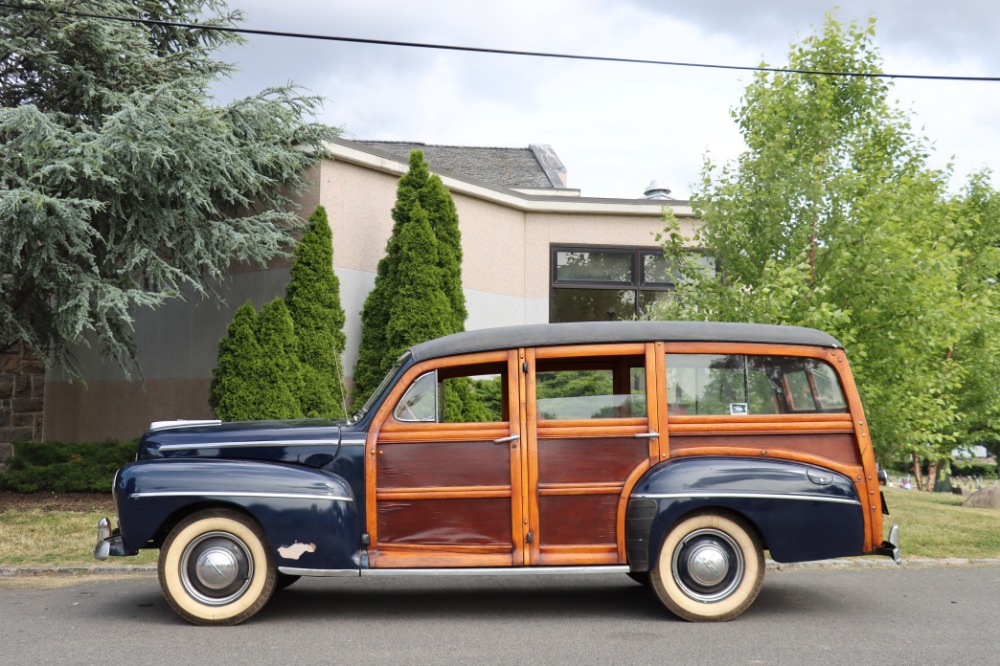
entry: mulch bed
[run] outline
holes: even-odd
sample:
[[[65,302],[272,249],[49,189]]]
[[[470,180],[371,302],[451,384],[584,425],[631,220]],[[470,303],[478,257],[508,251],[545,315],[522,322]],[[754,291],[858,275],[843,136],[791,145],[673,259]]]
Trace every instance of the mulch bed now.
[[[52,493],[48,492],[34,493],[19,493],[0,491],[0,513],[11,512],[41,511],[46,512],[96,512],[115,513],[111,493]]]

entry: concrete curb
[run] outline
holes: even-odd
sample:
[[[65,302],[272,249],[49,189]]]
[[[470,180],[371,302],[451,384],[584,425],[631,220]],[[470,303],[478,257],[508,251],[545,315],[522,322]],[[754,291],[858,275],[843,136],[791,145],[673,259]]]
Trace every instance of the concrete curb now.
[[[91,565],[69,566],[8,566],[0,565],[0,577],[29,576],[76,576],[105,575],[155,575],[157,570],[156,565]]]
[[[92,565],[70,566],[0,566],[0,577],[31,576],[100,576],[112,575],[151,576],[156,574],[157,565]],[[878,559],[838,559],[799,563],[779,563],[769,560],[765,563],[767,571],[830,570],[894,569],[898,566],[889,558]],[[905,568],[918,568],[980,566],[1000,567],[1000,559],[984,558],[945,558],[941,559],[923,558],[904,559],[900,567]]]

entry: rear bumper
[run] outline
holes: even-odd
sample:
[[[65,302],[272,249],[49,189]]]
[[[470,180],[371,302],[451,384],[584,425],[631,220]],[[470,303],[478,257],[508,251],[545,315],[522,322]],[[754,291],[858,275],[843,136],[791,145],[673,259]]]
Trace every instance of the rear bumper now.
[[[898,525],[893,525],[889,531],[888,538],[879,546],[875,550],[873,554],[887,556],[892,558],[896,564],[901,564],[901,553],[898,545],[899,541],[899,529]]]
[[[99,520],[97,532],[97,541],[93,554],[95,559],[102,561],[111,556],[123,556],[127,555],[125,548],[123,539],[118,528],[112,529],[110,520],[104,517]]]

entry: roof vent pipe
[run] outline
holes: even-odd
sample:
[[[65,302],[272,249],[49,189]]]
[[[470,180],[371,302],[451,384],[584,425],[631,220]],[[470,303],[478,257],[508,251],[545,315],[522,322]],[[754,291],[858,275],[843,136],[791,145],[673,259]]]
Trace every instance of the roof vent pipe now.
[[[671,190],[660,180],[654,180],[649,183],[644,192],[644,197],[648,199],[656,199],[663,200],[670,199]]]

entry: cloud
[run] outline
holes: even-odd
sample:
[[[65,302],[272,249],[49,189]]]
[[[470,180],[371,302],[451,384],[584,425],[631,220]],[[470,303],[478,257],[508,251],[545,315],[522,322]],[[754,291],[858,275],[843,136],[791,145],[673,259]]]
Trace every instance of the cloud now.
[[[242,72],[215,91],[223,99],[294,81],[327,98],[323,119],[359,137],[464,145],[525,146],[529,143],[550,143],[568,168],[570,184],[591,196],[639,196],[650,179],[664,179],[682,199],[690,194],[707,150],[718,161],[736,157],[743,145],[728,110],[738,104],[749,73],[555,60],[253,36],[250,45],[224,52],[222,58],[237,62]],[[515,0],[503,3],[476,3],[454,0],[432,2],[317,0],[275,3],[264,0],[241,0],[230,3],[246,11],[245,27],[416,42],[430,42],[508,49],[746,65],[784,62],[789,44],[822,23],[826,4],[799,1],[666,3],[649,0]],[[1000,10],[962,0],[944,7],[922,2],[879,2],[879,45],[888,70],[997,74],[998,43],[991,34]],[[935,142],[941,167],[953,153],[962,173],[989,163],[999,126],[996,84],[943,84],[914,82],[896,85],[897,96]],[[838,17],[866,19],[876,2],[844,0]]]

